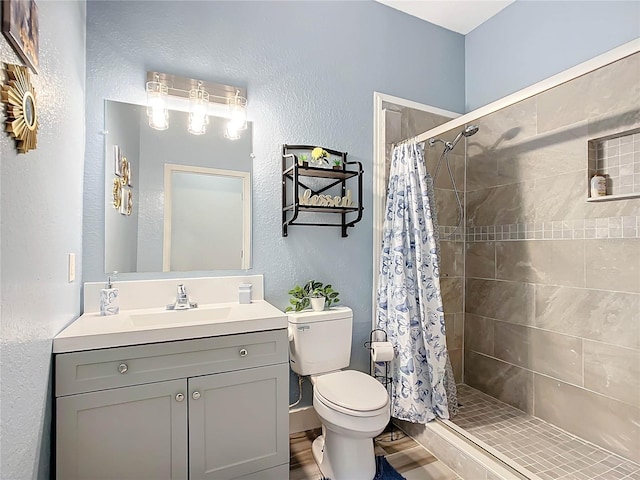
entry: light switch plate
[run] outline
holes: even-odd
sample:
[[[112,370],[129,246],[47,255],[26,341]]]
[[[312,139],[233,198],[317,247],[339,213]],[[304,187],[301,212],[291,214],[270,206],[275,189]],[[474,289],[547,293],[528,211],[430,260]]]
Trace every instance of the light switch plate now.
[[[71,283],[75,281],[76,274],[75,259],[75,253],[69,253],[68,256],[68,282]]]

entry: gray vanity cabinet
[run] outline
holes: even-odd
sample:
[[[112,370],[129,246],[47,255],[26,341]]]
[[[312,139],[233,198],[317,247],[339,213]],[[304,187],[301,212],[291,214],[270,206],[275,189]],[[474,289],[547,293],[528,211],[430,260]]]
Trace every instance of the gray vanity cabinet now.
[[[57,400],[57,438],[58,450],[57,479],[114,479],[125,480],[160,479],[187,480],[187,410],[186,401],[176,402],[174,397],[181,392],[186,393],[187,380],[177,380],[62,397]]]
[[[107,479],[130,480],[207,480],[281,480],[288,477],[288,351],[286,329],[155,344],[56,354],[56,475],[58,480]]]
[[[246,370],[241,373],[232,372],[189,379],[190,402],[189,407],[189,434],[190,454],[189,458],[191,478],[216,480],[226,478],[238,478],[289,461],[281,455],[288,452],[288,421],[286,435],[278,435],[278,421],[282,414],[288,415],[288,405],[285,400],[286,412],[282,412],[282,400],[288,399],[288,371],[277,365]],[[288,477],[288,468],[285,476],[275,477],[281,480]]]

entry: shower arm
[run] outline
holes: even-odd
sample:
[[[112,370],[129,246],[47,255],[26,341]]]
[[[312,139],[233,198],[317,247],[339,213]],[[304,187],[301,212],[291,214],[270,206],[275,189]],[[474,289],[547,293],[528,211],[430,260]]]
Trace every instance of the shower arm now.
[[[430,138],[428,141],[429,147],[433,147],[435,144],[439,142],[444,144],[446,148],[448,142],[445,142],[444,140],[437,138],[439,139],[434,138]]]

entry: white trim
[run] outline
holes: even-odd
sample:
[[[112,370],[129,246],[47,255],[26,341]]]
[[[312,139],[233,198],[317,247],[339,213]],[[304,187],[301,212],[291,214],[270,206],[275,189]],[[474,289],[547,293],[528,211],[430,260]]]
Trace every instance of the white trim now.
[[[382,108],[383,101],[390,101],[385,99],[383,94],[374,92],[374,127],[373,138],[374,142],[372,199],[373,219],[373,224],[372,233],[373,237],[372,260],[373,269],[372,274],[372,307],[371,330],[375,328],[376,285],[379,260],[379,247],[382,235],[382,227],[384,215],[385,169],[385,125],[383,107]]]
[[[236,178],[242,179],[242,190],[243,206],[242,210],[243,218],[243,249],[240,269],[245,270],[249,269],[251,264],[251,177],[250,172],[219,169],[177,164],[166,163],[164,167],[164,213],[163,236],[163,272],[171,271],[171,228],[172,223],[171,206],[172,195],[171,180],[171,176],[172,172],[185,172]]]
[[[616,48],[539,82],[463,115],[451,121],[427,131],[415,137],[415,142],[423,142],[478,119],[482,117],[555,87],[640,51],[640,37]]]
[[[377,92],[374,92],[374,97],[379,96],[383,102],[391,103],[402,106],[435,114],[454,118],[459,116],[462,114],[446,110],[436,107],[424,104],[398,97]]]
[[[321,427],[321,422],[317,414],[312,406],[304,407],[294,410],[289,410],[289,434],[307,431]]]
[[[386,152],[385,145],[385,118],[382,103],[386,102],[413,109],[448,117],[457,117],[461,114],[378,92],[374,92],[373,99],[374,108],[373,157],[373,197],[372,201],[373,215],[373,247],[372,255],[373,259],[372,318],[372,329],[375,328],[375,309],[377,276],[379,261],[379,246],[381,242],[386,192],[385,171],[385,156]]]

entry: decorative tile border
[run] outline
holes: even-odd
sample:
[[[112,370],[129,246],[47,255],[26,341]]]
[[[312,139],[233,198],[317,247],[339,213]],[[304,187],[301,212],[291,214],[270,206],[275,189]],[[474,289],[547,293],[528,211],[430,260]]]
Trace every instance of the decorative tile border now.
[[[464,234],[465,228],[461,226],[456,232],[456,226],[447,226],[439,225],[439,237],[440,241],[449,241],[460,242],[464,241]]]
[[[640,216],[617,216],[592,219],[510,224],[470,227],[466,228],[466,242],[499,241],[538,240],[582,239],[631,238],[640,238]],[[443,238],[442,229],[454,227],[440,227],[441,241]]]

